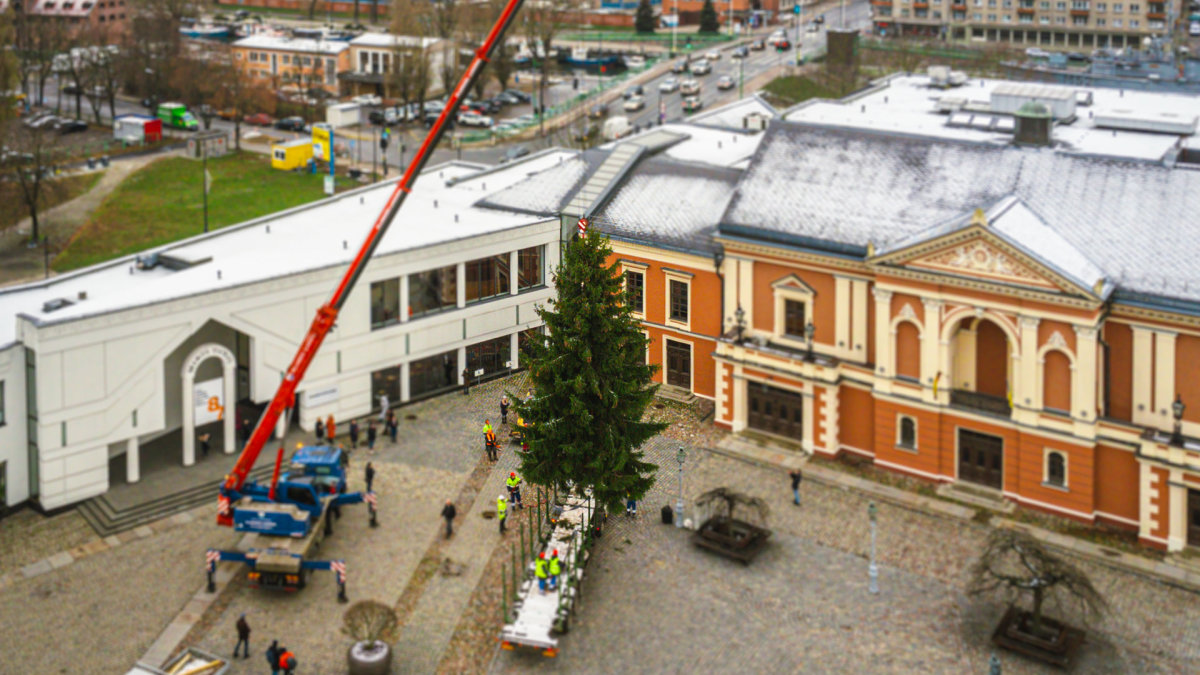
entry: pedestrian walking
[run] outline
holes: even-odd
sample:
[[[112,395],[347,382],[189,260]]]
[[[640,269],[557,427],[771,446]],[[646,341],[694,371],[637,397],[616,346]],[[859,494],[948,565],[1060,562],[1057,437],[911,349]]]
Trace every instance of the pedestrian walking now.
[[[447,499],[440,515],[446,520],[446,538],[450,538],[453,533],[453,520],[456,516],[456,509],[451,499]]]
[[[332,414],[327,416],[325,426],[327,436],[331,445],[334,443],[336,432],[335,420]]]
[[[377,431],[374,420],[370,420],[368,423],[367,434],[367,445],[369,451],[373,451],[377,435]]]
[[[392,444],[396,443],[398,427],[397,417],[393,411],[389,411],[388,414],[386,424],[386,431],[390,437]]]
[[[554,549],[548,564],[549,580],[551,590],[556,590],[559,576],[561,573],[561,566],[557,549]]]
[[[789,472],[794,499],[794,505],[800,505],[799,489],[802,479],[801,470],[797,469],[796,470]]]
[[[293,675],[297,665],[297,661],[294,653],[285,647],[280,647],[281,652],[279,660],[279,666],[283,671],[284,675]]]
[[[507,414],[510,404],[509,400],[506,395],[502,395],[499,405],[502,419],[502,424],[507,426]]]
[[[497,503],[497,513],[499,521],[499,530],[501,534],[505,533],[506,528],[507,506],[505,495],[499,495]]]
[[[390,411],[390,403],[389,398],[386,393],[381,391],[379,394],[379,399],[381,410],[379,420],[381,424],[385,422]]]
[[[239,647],[243,649],[243,658],[249,658],[249,639],[251,630],[246,620],[246,614],[242,613],[236,623],[236,628],[238,640],[235,646],[233,657],[237,658]]]
[[[489,419],[484,421],[483,432],[485,444],[485,451],[489,461],[496,461],[498,448],[494,431]]]
[[[282,651],[279,647],[277,640],[273,640],[271,644],[266,651],[266,658],[273,675],[279,675],[280,671],[280,667],[279,662]]]
[[[367,488],[367,492],[369,493],[373,491],[372,487],[375,474],[375,470],[371,462],[367,462],[365,469],[365,477]]]
[[[470,385],[470,371],[465,367],[462,372],[463,384],[463,394],[468,396]]]
[[[510,503],[514,503],[519,508],[523,508],[520,491],[521,478],[516,475],[515,471],[510,473],[510,475],[506,481],[506,486],[509,493],[509,499]]]
[[[544,551],[539,553],[535,565],[535,572],[538,582],[540,592],[543,596],[546,592],[548,577],[548,569]]]
[[[205,433],[198,436],[199,444],[203,457],[207,457],[210,447],[210,433]]]
[[[636,499],[629,493],[627,493],[626,498],[626,514],[630,516],[637,516],[637,508]]]
[[[317,444],[321,444],[324,439],[325,431],[325,426],[323,422],[319,417],[316,421],[314,429],[315,433],[316,439]]]
[[[359,433],[359,427],[356,420],[352,420],[349,424],[349,429],[348,433],[350,441],[350,448],[357,448]]]

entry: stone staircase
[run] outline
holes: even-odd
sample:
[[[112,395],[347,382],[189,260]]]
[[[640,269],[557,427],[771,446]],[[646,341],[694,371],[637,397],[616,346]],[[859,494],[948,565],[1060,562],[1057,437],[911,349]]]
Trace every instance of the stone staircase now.
[[[696,396],[689,390],[679,387],[668,385],[661,385],[658,389],[656,393],[658,397],[669,400],[682,403],[689,404],[696,400]]]
[[[1018,505],[1013,501],[1004,499],[999,491],[993,490],[983,487],[978,487],[959,481],[961,482],[944,484],[936,488],[936,493],[940,496],[972,506],[999,513],[1009,514],[1015,511]]]
[[[164,497],[125,508],[115,508],[103,494],[81,503],[77,508],[78,512],[100,537],[105,537],[137,527],[209,503],[213,506],[215,514],[218,491],[223,480],[205,482]],[[264,481],[270,478],[274,469],[274,464],[267,464],[249,471],[248,480]]]

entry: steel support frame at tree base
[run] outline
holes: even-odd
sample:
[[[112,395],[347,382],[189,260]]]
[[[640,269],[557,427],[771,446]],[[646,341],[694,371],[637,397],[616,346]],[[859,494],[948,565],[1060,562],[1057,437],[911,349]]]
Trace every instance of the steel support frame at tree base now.
[[[513,20],[524,0],[509,0],[476,53],[404,174],[397,184],[331,298],[319,308],[272,400],[260,417],[237,462],[221,487],[219,504],[230,504],[236,501],[249,473],[273,431],[280,416],[294,406],[295,391],[327,335],[334,325],[340,311],[386,232],[393,222],[411,189],[416,177],[428,161],[434,148],[445,133],[447,120],[456,115],[463,98],[474,84]],[[218,506],[217,524],[231,527],[233,523],[232,508]]]

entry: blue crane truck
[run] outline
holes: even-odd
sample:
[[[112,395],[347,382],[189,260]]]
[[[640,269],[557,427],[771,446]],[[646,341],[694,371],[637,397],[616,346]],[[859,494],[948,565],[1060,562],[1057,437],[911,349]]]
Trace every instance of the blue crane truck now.
[[[281,447],[272,483],[264,486],[252,480],[220,503],[220,508],[231,513],[234,531],[251,534],[240,551],[209,549],[207,553],[208,591],[215,591],[214,575],[218,561],[242,562],[250,567],[248,578],[252,586],[295,592],[304,587],[312,570],[329,570],[337,573],[340,601],[345,601],[345,563],[340,560],[313,560],[312,556],[324,538],[332,533],[333,520],[340,516],[341,505],[368,502],[372,526],[377,525],[374,493],[347,492],[346,475],[347,456],[341,448],[330,446],[306,446],[298,449],[292,457],[288,471],[280,475]]]

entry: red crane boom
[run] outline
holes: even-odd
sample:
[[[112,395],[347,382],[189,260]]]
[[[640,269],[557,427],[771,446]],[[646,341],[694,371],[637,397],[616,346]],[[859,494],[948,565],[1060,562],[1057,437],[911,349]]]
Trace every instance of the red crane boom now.
[[[293,407],[295,391],[324,340],[336,321],[338,314],[380,242],[401,208],[416,177],[421,171],[444,133],[447,120],[458,112],[463,95],[473,86],[524,0],[509,0],[448,99],[447,103],[389,198],[329,301],[320,307],[274,396],[252,432],[231,473],[227,475],[220,491],[218,525],[233,526],[232,511],[228,507],[240,491],[280,416],[287,409]]]

